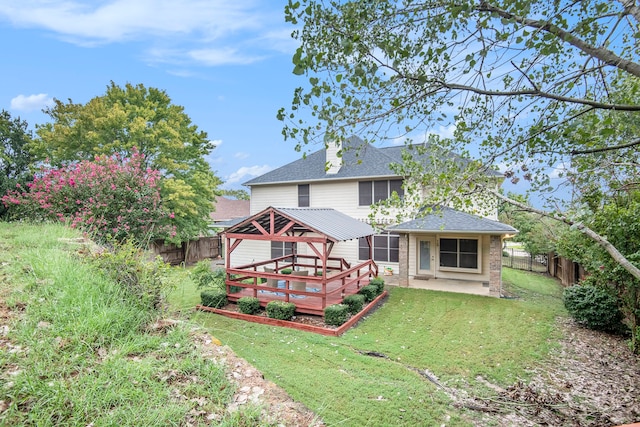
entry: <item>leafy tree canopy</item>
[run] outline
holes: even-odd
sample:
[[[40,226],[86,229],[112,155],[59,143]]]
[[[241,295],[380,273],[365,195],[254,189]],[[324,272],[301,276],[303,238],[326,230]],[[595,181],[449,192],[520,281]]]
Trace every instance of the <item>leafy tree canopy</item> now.
[[[34,140],[31,149],[38,159],[47,159],[54,166],[85,160],[92,160],[95,156],[118,154],[123,157],[131,157],[135,147],[144,155],[145,167],[158,170],[162,173],[161,191],[164,208],[174,213],[173,225],[177,228],[179,238],[185,241],[207,231],[209,218],[216,189],[220,182],[204,158],[214,147],[204,132],[199,130],[185,113],[183,107],[172,104],[168,95],[163,90],[128,84],[123,89],[111,81],[105,94],[94,98],[85,104],[55,100],[55,105],[44,110],[53,121],[36,127],[38,138]]]
[[[27,121],[22,121],[18,118],[13,119],[8,111],[2,110],[0,113],[0,142],[1,146],[0,155],[0,197],[9,191],[15,189],[17,184],[24,185],[33,178],[30,169],[32,157],[27,148],[32,138],[31,132],[27,130],[28,126]],[[6,212],[6,207],[0,204],[0,217],[5,216]]]
[[[640,279],[640,269],[613,245],[580,210],[595,195],[601,205],[619,192],[636,187],[638,133],[627,125],[640,111],[639,97],[640,73],[638,34],[639,8],[631,0],[464,0],[296,1],[291,0],[286,8],[286,19],[297,26],[292,35],[301,43],[293,58],[294,74],[307,76],[307,83],[295,91],[290,109],[280,109],[284,137],[296,140],[298,149],[310,143],[334,141],[356,133],[368,141],[424,135],[438,126],[455,126],[454,138],[430,138],[430,143],[441,151],[428,164],[411,163],[399,170],[438,191],[430,193],[442,203],[464,203],[470,191],[489,193],[526,210],[530,207],[501,195],[494,184],[482,180],[491,164],[502,164],[510,181],[526,183],[544,199],[547,210],[538,211],[575,227],[607,251],[619,265]],[[448,150],[480,160],[443,168],[442,154]],[[556,190],[561,184],[572,194],[574,205],[563,204]],[[309,112],[318,121],[310,123],[300,112]]]

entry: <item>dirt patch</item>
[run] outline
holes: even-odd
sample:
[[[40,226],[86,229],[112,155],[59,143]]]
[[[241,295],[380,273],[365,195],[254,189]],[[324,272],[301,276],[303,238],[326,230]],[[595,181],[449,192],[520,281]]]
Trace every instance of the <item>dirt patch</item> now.
[[[560,426],[564,425],[579,426],[613,426],[640,421],[640,356],[632,354],[623,338],[586,329],[569,320],[561,320],[559,326],[563,332],[559,348],[551,354],[542,366],[536,368],[532,379],[529,383],[518,382],[505,389],[493,386],[498,395],[490,399],[474,399],[458,402],[458,405],[486,413],[479,425],[484,425],[489,421],[496,426],[530,426],[547,425]]]

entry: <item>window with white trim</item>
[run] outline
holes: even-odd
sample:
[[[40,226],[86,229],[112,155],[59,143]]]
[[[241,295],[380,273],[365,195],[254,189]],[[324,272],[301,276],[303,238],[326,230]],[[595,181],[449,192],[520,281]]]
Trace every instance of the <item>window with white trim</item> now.
[[[373,236],[373,260],[377,262],[399,262],[399,234],[386,233]],[[364,260],[369,259],[369,245],[365,237],[361,237],[359,240],[359,259]]]
[[[479,240],[467,238],[441,238],[439,242],[440,267],[467,269],[478,269],[479,265]]]
[[[403,183],[403,179],[395,179],[393,180],[363,181],[359,181],[359,206],[369,206],[377,202],[388,199],[395,191],[400,198],[404,197]]]
[[[301,184],[299,185],[298,186],[298,207],[309,207],[310,205],[310,188],[309,184]]]
[[[271,241],[271,259],[277,258],[285,255],[289,255],[293,253],[293,242],[289,242]]]

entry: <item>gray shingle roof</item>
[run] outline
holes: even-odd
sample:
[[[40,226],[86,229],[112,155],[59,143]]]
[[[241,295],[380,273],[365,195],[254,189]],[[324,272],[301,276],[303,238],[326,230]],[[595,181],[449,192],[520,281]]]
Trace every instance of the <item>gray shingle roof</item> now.
[[[312,232],[327,236],[331,240],[336,242],[350,240],[375,234],[375,230],[370,225],[330,208],[278,208],[270,207],[229,228],[227,233],[260,234],[253,221],[256,221],[264,230],[269,230],[270,212],[274,210],[276,230],[282,229],[291,219],[298,224],[292,231],[299,233]]]
[[[464,233],[489,234],[499,235],[517,233],[516,229],[506,224],[459,211],[446,207],[442,207],[429,214],[422,217],[393,226],[387,227],[386,230],[396,232],[435,232]]]
[[[363,140],[356,136],[352,136],[343,143],[343,165],[336,174],[326,174],[326,149],[322,149],[295,161],[243,183],[248,186],[296,182],[309,182],[328,179],[337,180],[343,179],[397,177],[390,167],[391,163],[402,163],[402,153],[406,146],[395,146],[378,148],[370,144],[365,144]]]

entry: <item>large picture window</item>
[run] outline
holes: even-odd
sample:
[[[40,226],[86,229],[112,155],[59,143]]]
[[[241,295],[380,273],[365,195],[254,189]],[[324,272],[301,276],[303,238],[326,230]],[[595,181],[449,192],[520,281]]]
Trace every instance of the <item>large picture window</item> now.
[[[388,199],[395,191],[401,199],[404,195],[403,186],[402,188],[403,180],[401,179],[397,179],[393,180],[367,181],[359,181],[359,206],[369,206],[377,202]]]
[[[373,236],[373,259],[377,262],[399,262],[399,235],[388,233]],[[362,237],[359,240],[359,259],[364,260],[369,259],[369,246],[366,238]]]
[[[310,191],[309,184],[300,184],[302,185],[298,185],[298,207],[309,207],[310,205]]]
[[[467,269],[478,269],[479,260],[479,243],[477,239],[468,239],[440,238],[440,266],[445,267]]]

